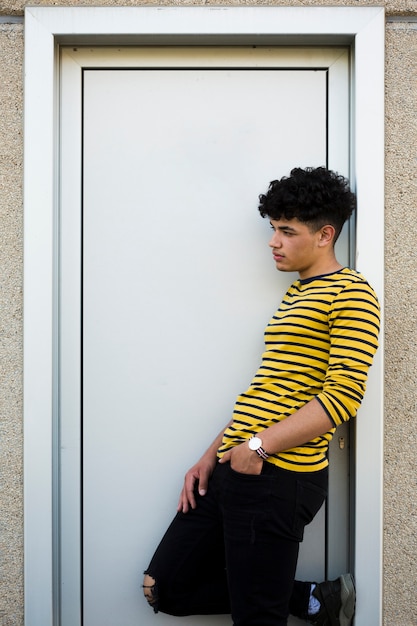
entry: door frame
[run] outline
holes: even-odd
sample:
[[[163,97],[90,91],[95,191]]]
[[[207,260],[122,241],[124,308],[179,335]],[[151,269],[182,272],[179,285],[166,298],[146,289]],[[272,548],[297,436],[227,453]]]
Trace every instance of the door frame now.
[[[372,283],[383,303],[384,271],[384,9],[376,7],[295,7],[126,7],[122,8],[82,7],[34,7],[25,9],[25,55],[24,260],[25,291],[24,298],[24,442],[25,544],[25,626],[52,626],[58,623],[59,592],[55,583],[59,554],[58,504],[59,500],[58,417],[60,410],[60,393],[58,381],[58,303],[59,224],[56,218],[60,183],[58,102],[60,89],[58,54],[60,45],[291,45],[350,45],[352,53],[352,115],[351,162],[352,180],[358,196],[356,231],[356,254],[360,269]],[[383,420],[383,330],[380,348],[369,376],[368,389],[362,409],[368,418],[356,421],[354,519],[355,533],[354,562],[357,587],[367,590],[357,607],[355,626],[382,622]]]

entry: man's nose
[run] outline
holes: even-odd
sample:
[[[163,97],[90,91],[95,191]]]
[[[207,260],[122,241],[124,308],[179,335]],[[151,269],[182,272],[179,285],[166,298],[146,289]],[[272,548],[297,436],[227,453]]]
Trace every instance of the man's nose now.
[[[272,248],[277,248],[281,247],[281,242],[280,237],[278,232],[274,232],[270,240],[269,245]]]

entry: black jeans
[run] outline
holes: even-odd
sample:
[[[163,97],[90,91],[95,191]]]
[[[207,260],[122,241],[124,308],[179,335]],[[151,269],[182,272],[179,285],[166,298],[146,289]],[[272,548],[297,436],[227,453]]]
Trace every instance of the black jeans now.
[[[303,619],[307,617],[310,583],[294,583],[300,541],[302,541],[305,525],[311,522],[327,495],[328,469],[310,473],[297,473],[284,470],[265,462],[261,474],[257,476],[237,473],[227,464],[218,464],[213,473],[206,496],[197,496],[197,508],[185,514],[178,512],[158,547],[146,572],[156,580],[155,595],[158,599],[153,609],[177,616],[187,615],[231,613],[234,626],[286,626],[289,612]]]

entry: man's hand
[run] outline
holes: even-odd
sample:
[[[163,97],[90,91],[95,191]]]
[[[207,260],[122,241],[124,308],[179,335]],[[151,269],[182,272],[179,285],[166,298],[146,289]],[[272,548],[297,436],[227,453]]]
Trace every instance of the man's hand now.
[[[230,462],[232,469],[238,473],[254,475],[258,475],[261,473],[263,465],[263,461],[257,452],[250,450],[247,441],[246,441],[236,446],[227,451],[222,457],[219,462],[222,463]]]
[[[183,486],[176,511],[186,513],[191,509],[196,509],[196,502],[194,493],[196,484],[198,483],[198,491],[201,496],[205,495],[207,491],[209,479],[217,463],[217,452],[221,444],[225,429],[231,424],[232,420],[222,429],[209,447],[197,463],[186,473]]]
[[[210,477],[216,464],[216,456],[205,454],[193,467],[189,469],[185,476],[184,483],[180,496],[177,508],[177,511],[187,513],[190,508],[195,509],[196,505],[194,490],[197,482],[199,494],[203,496],[207,491],[209,477]]]

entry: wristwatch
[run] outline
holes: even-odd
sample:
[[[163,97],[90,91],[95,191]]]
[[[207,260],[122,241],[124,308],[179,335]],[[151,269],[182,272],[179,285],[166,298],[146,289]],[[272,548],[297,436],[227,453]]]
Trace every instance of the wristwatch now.
[[[263,448],[262,445],[262,439],[256,436],[252,436],[249,440],[248,443],[250,450],[256,451],[259,456],[264,460],[266,460],[269,456]]]

